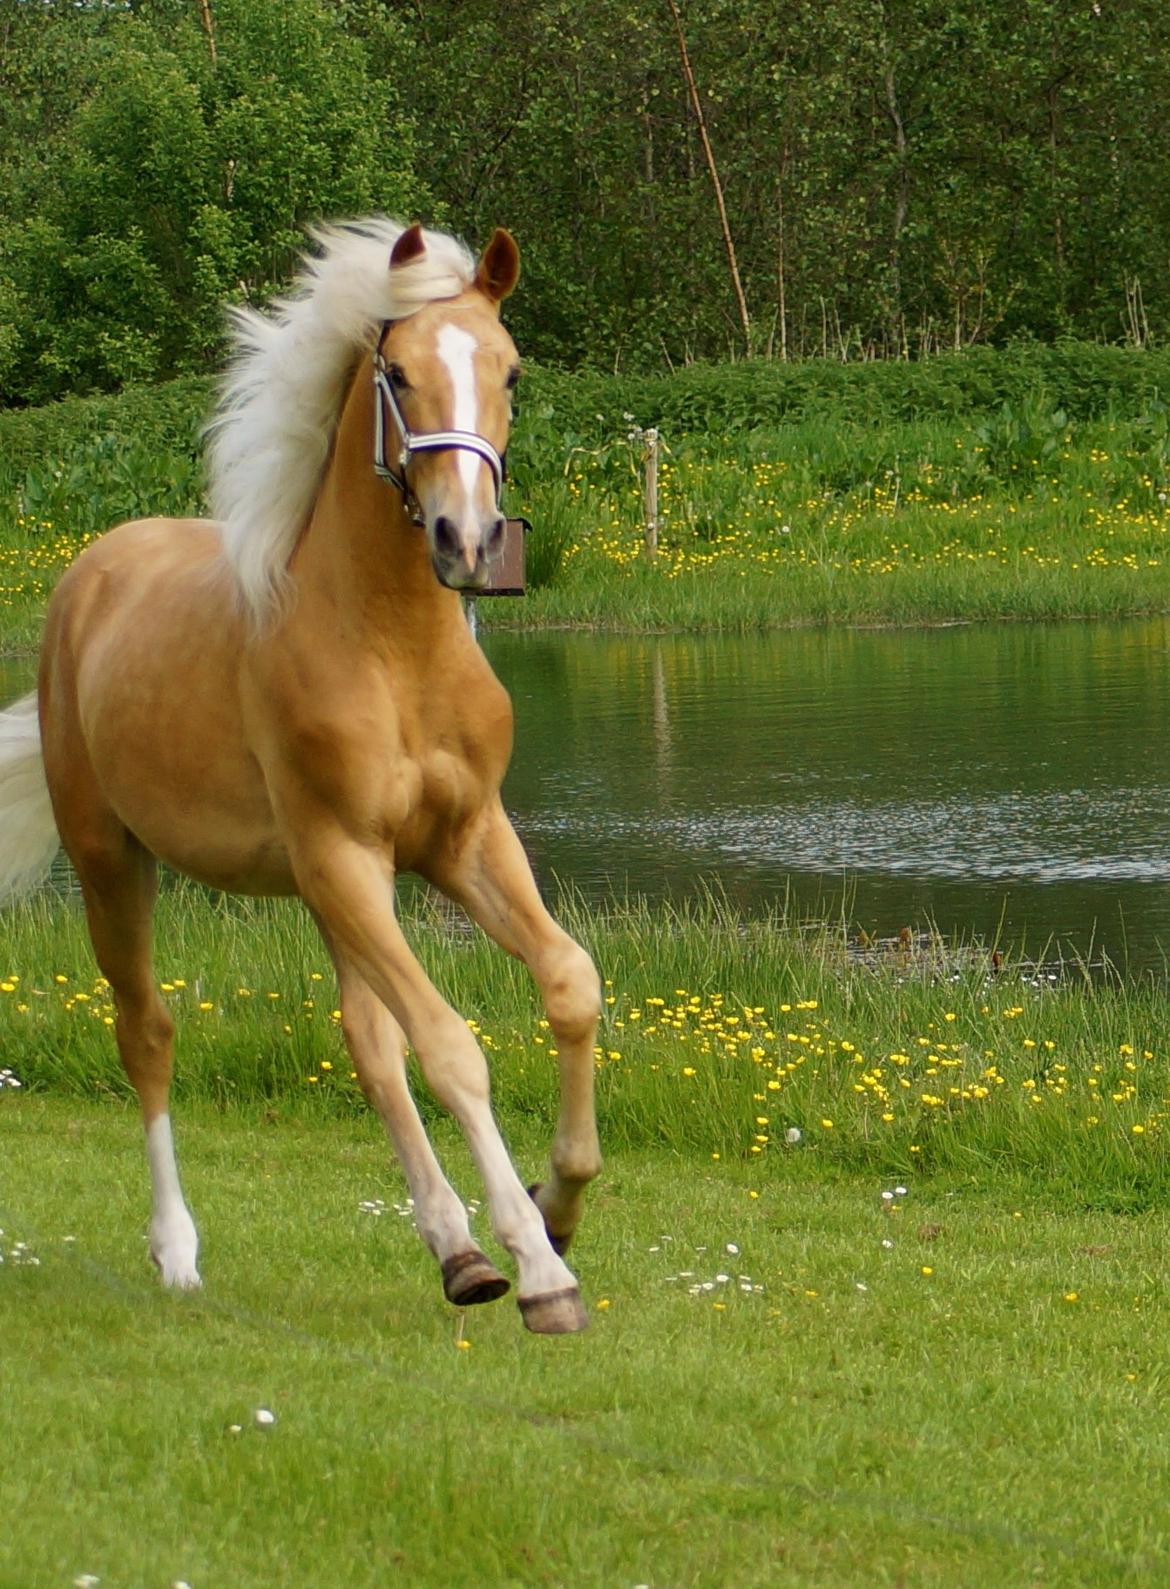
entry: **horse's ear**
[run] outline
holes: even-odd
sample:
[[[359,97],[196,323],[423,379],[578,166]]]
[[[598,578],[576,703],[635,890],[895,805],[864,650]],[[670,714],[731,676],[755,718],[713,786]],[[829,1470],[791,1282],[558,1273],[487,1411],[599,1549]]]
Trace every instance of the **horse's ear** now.
[[[497,228],[484,251],[477,268],[474,285],[494,302],[499,303],[511,293],[520,277],[519,248],[512,236],[506,229]]]
[[[391,268],[408,264],[426,252],[422,226],[418,223],[414,223],[400,234],[392,249],[389,262]]]

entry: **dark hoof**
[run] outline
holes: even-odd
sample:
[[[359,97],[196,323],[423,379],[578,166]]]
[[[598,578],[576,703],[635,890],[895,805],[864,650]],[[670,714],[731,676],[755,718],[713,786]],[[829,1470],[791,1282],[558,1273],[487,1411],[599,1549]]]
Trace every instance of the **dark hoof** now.
[[[472,1306],[493,1301],[504,1295],[510,1288],[510,1283],[479,1250],[470,1250],[446,1259],[441,1265],[444,1293],[448,1301],[458,1307]]]
[[[577,1288],[574,1286],[542,1295],[517,1299],[523,1322],[527,1329],[535,1333],[548,1334],[565,1334],[578,1332],[588,1327],[589,1319]]]
[[[568,1249],[572,1238],[572,1233],[563,1235],[557,1234],[549,1229],[546,1221],[546,1233],[553,1249],[559,1256],[563,1256]],[[543,1188],[544,1183],[537,1182],[529,1186],[528,1194],[539,1207],[538,1195]]]

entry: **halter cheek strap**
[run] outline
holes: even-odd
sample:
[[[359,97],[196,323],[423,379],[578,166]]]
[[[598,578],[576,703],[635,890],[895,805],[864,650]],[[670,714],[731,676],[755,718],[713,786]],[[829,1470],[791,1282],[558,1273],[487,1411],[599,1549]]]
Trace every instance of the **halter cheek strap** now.
[[[382,327],[373,355],[375,400],[374,472],[398,489],[412,521],[420,525],[425,522],[422,510],[407,480],[407,469],[414,452],[457,450],[473,452],[488,464],[493,476],[497,505],[505,474],[505,461],[489,441],[476,433],[459,430],[418,433],[411,432],[402,414],[389,377],[389,368],[382,354],[382,344],[389,322],[385,322]],[[397,471],[387,462],[387,408],[401,437]]]

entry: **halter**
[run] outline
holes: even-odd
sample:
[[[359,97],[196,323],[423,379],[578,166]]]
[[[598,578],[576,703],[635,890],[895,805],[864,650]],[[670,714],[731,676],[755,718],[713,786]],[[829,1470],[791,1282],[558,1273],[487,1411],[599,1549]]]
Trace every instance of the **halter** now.
[[[455,430],[416,434],[410,431],[401,412],[389,378],[389,368],[382,354],[382,343],[390,323],[386,321],[382,325],[373,354],[375,406],[374,472],[398,489],[411,521],[418,525],[426,523],[423,512],[407,479],[406,471],[413,453],[426,451],[459,450],[473,452],[487,463],[493,475],[497,505],[505,474],[505,461],[488,440],[477,433]],[[387,462],[387,404],[401,438],[397,472]]]

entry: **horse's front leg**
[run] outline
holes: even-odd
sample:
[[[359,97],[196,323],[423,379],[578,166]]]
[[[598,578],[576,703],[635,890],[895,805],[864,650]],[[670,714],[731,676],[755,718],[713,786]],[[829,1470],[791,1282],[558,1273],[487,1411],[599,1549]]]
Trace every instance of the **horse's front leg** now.
[[[465,1020],[443,1000],[408,946],[394,913],[392,868],[382,851],[356,841],[319,811],[288,828],[289,848],[301,894],[320,921],[338,957],[364,980],[394,1016],[413,1048],[430,1090],[461,1126],[484,1183],[495,1235],[517,1261],[518,1299],[525,1325],[540,1333],[566,1333],[584,1328],[588,1321],[574,1277],[550,1244],[542,1219],[517,1176],[492,1115],[487,1062]]]
[[[599,978],[590,956],[554,920],[540,898],[525,851],[499,802],[487,810],[434,872],[434,879],[499,944],[527,965],[539,987],[556,1045],[560,1079],[560,1107],[551,1151],[549,1177],[533,1191],[555,1249],[564,1252],[581,1217],[585,1186],[600,1172],[601,1160],[594,1108],[595,1039],[600,1010]]]
[[[508,1283],[478,1248],[470,1234],[467,1211],[441,1171],[412,1098],[406,1074],[406,1037],[397,1021],[331,939],[324,925],[318,922],[338,975],[342,1032],[364,1094],[385,1125],[409,1186],[418,1230],[440,1264],[446,1298],[460,1308],[497,1299],[509,1289]]]

